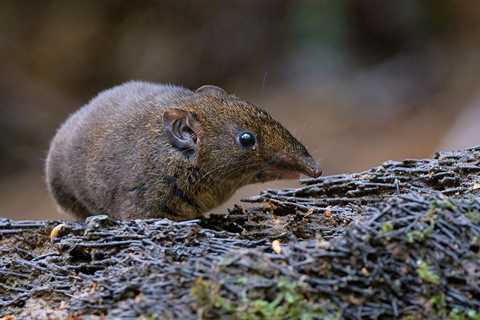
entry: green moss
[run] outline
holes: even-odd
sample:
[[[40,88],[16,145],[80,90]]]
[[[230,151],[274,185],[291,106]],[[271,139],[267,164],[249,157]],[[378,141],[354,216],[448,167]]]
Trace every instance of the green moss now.
[[[237,302],[221,296],[219,285],[213,283],[199,278],[195,283],[192,289],[192,294],[202,308],[203,317],[212,312],[216,312],[221,315],[226,314],[234,319],[245,320],[256,320],[271,319],[275,320],[288,319],[308,320],[312,319],[340,319],[339,313],[330,314],[320,305],[309,301],[300,291],[297,285],[286,279],[279,279],[276,289],[276,295],[273,300],[269,300],[261,298],[253,300],[246,299]]]
[[[473,310],[461,311],[457,309],[454,309],[449,313],[448,318],[450,320],[480,320],[480,310],[474,311],[476,310]]]
[[[432,222],[430,225],[422,230],[415,230],[410,232],[406,234],[406,239],[408,243],[421,242],[422,242],[430,238],[434,230],[434,225]]]
[[[447,308],[446,310],[447,304],[446,305],[445,295],[442,293],[438,293],[431,298],[430,301],[431,304],[436,316],[443,318],[447,315]]]
[[[219,304],[223,301],[220,301],[219,289],[219,285],[214,284],[208,281],[206,281],[202,278],[197,278],[191,290],[192,294],[195,298],[202,311],[205,311],[206,313],[213,308],[214,308],[217,303]]]
[[[446,198],[445,199],[440,201],[436,201],[432,203],[434,209],[435,208],[444,209],[455,210],[455,206],[452,202],[452,201]]]
[[[440,277],[436,274],[432,270],[428,263],[420,259],[417,263],[417,272],[418,276],[424,281],[427,282],[434,284],[439,284],[440,280]]]
[[[381,232],[385,234],[386,233],[388,233],[394,230],[394,225],[392,223],[388,222],[387,222],[382,225],[382,230]]]
[[[248,281],[247,277],[238,277],[240,278],[236,279],[236,283],[239,285],[246,285]]]
[[[438,309],[442,309],[445,308],[446,305],[445,296],[443,293],[439,293],[439,294],[433,296],[430,300],[432,306]]]
[[[472,211],[470,212],[465,213],[465,215],[471,222],[476,224],[480,224],[480,212]]]

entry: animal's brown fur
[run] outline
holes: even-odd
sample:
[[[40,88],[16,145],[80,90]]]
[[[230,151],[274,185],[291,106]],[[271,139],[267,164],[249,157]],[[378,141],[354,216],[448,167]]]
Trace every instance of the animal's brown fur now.
[[[215,87],[203,87],[195,92],[180,87],[140,82],[129,82],[101,93],[69,118],[61,127],[52,141],[46,164],[47,183],[51,194],[62,210],[80,217],[103,213],[119,218],[149,218],[166,217],[176,220],[182,220],[196,218],[227,200],[239,187],[251,183],[282,178],[285,172],[301,172],[316,176],[320,174],[320,169],[304,147],[281,125],[263,110]],[[191,115],[197,126],[194,131],[196,144],[192,150],[183,150],[172,144],[164,122],[165,111],[174,109]],[[257,145],[249,150],[240,146],[236,137],[245,130],[253,132],[257,138]]]

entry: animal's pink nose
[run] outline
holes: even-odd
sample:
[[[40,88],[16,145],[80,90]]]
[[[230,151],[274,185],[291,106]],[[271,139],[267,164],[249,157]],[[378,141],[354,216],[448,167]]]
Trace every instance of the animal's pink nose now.
[[[309,176],[314,178],[318,177],[322,175],[322,170],[318,162],[310,158],[310,159],[307,158],[304,164],[304,168],[303,173],[304,173]]]

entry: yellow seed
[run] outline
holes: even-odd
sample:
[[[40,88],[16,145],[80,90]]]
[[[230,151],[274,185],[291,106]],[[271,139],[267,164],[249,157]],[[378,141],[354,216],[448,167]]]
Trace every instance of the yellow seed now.
[[[51,231],[50,236],[50,240],[52,241],[57,238],[61,237],[65,232],[65,224],[62,223],[54,227]]]
[[[364,267],[360,270],[361,272],[364,276],[369,276],[369,272],[368,269],[367,269]]]
[[[280,254],[281,252],[281,244],[279,240],[274,240],[272,243],[272,248],[275,253]]]

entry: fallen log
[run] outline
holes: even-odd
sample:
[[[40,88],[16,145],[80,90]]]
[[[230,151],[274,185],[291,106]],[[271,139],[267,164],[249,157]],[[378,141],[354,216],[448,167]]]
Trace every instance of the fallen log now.
[[[327,318],[364,319],[402,318],[407,319],[480,319],[480,147],[460,151],[436,153],[432,159],[390,161],[364,172],[302,180],[300,189],[265,190],[260,195],[246,199],[254,207],[236,206],[226,214],[213,214],[209,218],[184,222],[172,222],[164,219],[115,221],[105,216],[92,217],[83,222],[0,220],[0,316],[21,319],[41,319],[95,316],[115,318],[173,319],[220,318],[243,319],[323,319]]]

